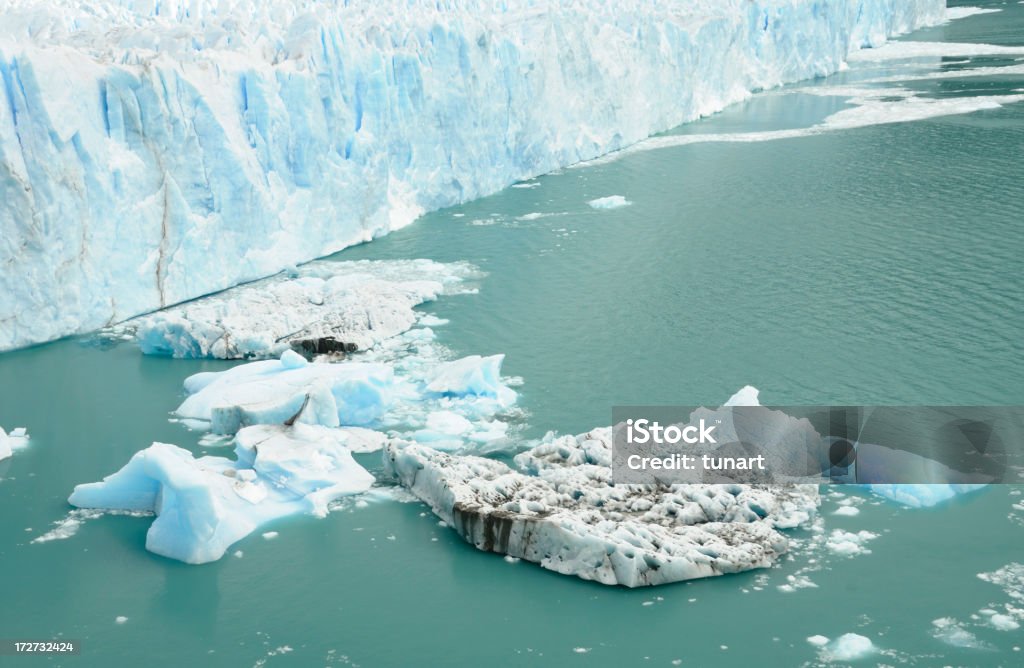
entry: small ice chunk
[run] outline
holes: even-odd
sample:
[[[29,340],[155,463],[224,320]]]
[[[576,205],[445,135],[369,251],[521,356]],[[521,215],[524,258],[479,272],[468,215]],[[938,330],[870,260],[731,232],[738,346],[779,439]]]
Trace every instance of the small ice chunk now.
[[[860,511],[856,506],[850,505],[841,505],[831,514],[841,516],[857,516]]]
[[[117,616],[115,619],[115,623],[119,624],[123,624],[127,622],[128,621],[128,617],[124,616]]]
[[[595,199],[588,201],[588,205],[592,208],[600,210],[604,210],[615,209],[629,206],[633,203],[620,195],[613,195]]]
[[[816,646],[821,647],[825,645],[829,642],[829,638],[821,635],[813,635],[806,639],[809,644]]]
[[[266,540],[272,540],[278,537],[279,533],[276,531],[270,531],[268,532],[264,532],[261,536]]]
[[[989,624],[998,630],[1003,631],[1012,631],[1020,628],[1020,623],[1008,614],[996,613],[989,618]]]
[[[850,532],[838,529],[831,533],[826,542],[826,547],[832,552],[840,555],[851,556],[862,554],[870,554],[871,551],[865,546],[867,542],[878,537],[879,535],[868,531]]]
[[[846,633],[827,646],[826,652],[828,660],[837,661],[854,661],[869,656],[877,651],[871,640],[864,636],[854,633]]]

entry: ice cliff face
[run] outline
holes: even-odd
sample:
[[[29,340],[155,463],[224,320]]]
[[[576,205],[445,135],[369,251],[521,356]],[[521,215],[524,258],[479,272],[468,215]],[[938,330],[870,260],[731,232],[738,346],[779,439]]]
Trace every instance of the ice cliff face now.
[[[944,17],[944,0],[698,0],[682,3],[511,0],[507,2],[390,0],[374,3],[232,0],[88,0],[72,3],[0,0],[0,350],[87,330],[262,276],[396,229],[425,212],[492,193],[520,179],[603,154],[741,99],[750,91],[834,71],[851,51]]]

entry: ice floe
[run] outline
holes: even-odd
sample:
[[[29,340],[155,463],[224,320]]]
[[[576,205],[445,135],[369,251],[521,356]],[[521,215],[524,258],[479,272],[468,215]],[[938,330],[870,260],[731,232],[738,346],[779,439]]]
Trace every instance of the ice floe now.
[[[600,428],[579,436],[551,437],[533,449],[516,456],[518,471],[501,462],[474,456],[455,456],[413,443],[392,439],[385,448],[385,468],[431,508],[439,517],[478,549],[496,552],[540,564],[544,568],[598,582],[633,587],[666,583],[770,566],[787,548],[787,538],[777,531],[813,514],[818,504],[817,486],[754,487],[743,485],[678,485],[658,489],[640,486],[611,485],[611,428]]]
[[[871,62],[919,58],[938,58],[1006,55],[1024,55],[1024,46],[1012,46],[976,43],[937,42],[917,41],[893,41],[876,48],[860,50],[849,57],[849,62]]]
[[[411,328],[417,321],[416,306],[444,294],[458,293],[464,288],[466,279],[479,276],[477,269],[465,263],[444,264],[428,260],[395,260],[385,261],[314,262],[281,275],[252,283],[134,319],[114,331],[132,331],[144,353],[189,358],[211,357],[232,359],[277,357],[283,352],[307,342],[328,338],[363,350]]]
[[[146,548],[154,553],[193,564],[217,560],[234,544],[260,527],[285,516],[302,513],[324,516],[331,500],[369,490],[375,478],[354,461],[341,436],[328,428],[299,424],[292,426],[257,426],[244,429],[235,436],[237,460],[208,456],[196,458],[188,451],[173,445],[158,442],[134,455],[124,467],[101,482],[77,485],[68,502],[80,508],[152,512],[157,515],[147,534]]]
[[[993,649],[992,645],[980,639],[961,622],[952,617],[945,617],[932,620],[932,636],[949,645],[969,649]]]
[[[909,507],[918,508],[934,506],[949,500],[957,496],[979,490],[987,486],[982,484],[866,484],[862,486],[877,495]]]
[[[946,21],[953,21],[973,16],[1001,12],[1002,8],[985,8],[973,6],[962,6],[960,7],[948,7],[946,11]]]
[[[0,461],[9,457],[16,451],[24,448],[30,443],[26,428],[14,428],[9,434],[0,426]]]
[[[821,659],[828,662],[841,661],[841,662],[856,661],[876,653],[878,651],[870,638],[854,633],[846,633],[825,645],[820,654]],[[824,636],[811,636],[817,640]]]
[[[392,401],[395,387],[392,369],[385,365],[356,362],[337,363],[310,363],[293,351],[287,350],[276,360],[259,361],[240,365],[221,372],[203,372],[186,378],[185,389],[190,394],[175,412],[181,418],[208,423],[213,433],[230,434],[249,424],[280,424],[289,421],[333,427],[367,425],[381,416]]]
[[[633,203],[620,195],[613,195],[595,199],[588,201],[588,205],[592,208],[597,209],[615,209],[629,206]]]
[[[826,542],[826,548],[830,551],[836,554],[846,556],[851,556],[863,554],[870,554],[870,550],[865,546],[868,542],[878,537],[878,535],[869,531],[863,530],[856,532],[852,532],[836,529],[831,532]]]
[[[494,416],[512,407],[518,396],[500,375],[504,355],[472,356],[450,361],[431,358],[432,333],[427,330],[412,330],[398,340],[395,345],[418,341],[426,344],[426,355],[408,355],[394,359],[387,350],[360,359],[377,361],[309,362],[293,351],[285,351],[279,360],[252,361],[222,372],[204,372],[188,377],[184,386],[189,395],[175,413],[192,427],[207,428],[218,434],[231,434],[248,425],[293,423],[345,428],[352,451],[365,452],[381,449],[386,427],[414,432],[411,437],[447,449],[504,438],[509,425]]]

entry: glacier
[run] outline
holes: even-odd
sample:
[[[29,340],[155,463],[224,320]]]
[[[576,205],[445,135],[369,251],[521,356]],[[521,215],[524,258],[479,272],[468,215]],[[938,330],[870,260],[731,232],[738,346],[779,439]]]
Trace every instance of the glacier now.
[[[803,525],[815,514],[819,499],[817,485],[766,486],[681,484],[663,488],[611,484],[611,428],[606,426],[578,436],[551,438],[514,458],[519,471],[499,461],[470,455],[454,455],[396,438],[384,448],[385,469],[468,542],[481,550],[528,560],[550,570],[605,584],[640,587],[738,572],[772,565],[788,548],[788,539],[777,530]]]
[[[756,90],[835,72],[856,49],[881,45],[887,37],[945,19],[945,0],[694,0],[684,3],[512,0],[498,4],[474,0],[385,0],[375,3],[244,0],[82,0],[72,3],[0,0],[0,267],[0,351],[98,328],[264,276],[398,229],[423,213],[490,194],[516,182],[619,149],[651,135],[723,108]]]

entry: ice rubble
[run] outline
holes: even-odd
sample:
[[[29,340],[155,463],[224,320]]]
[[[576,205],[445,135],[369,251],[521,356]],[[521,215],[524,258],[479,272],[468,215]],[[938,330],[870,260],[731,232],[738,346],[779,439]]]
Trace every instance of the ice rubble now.
[[[825,11],[817,0],[696,0],[686,3],[512,0],[497,4],[476,0],[307,3],[303,0],[79,0],[73,4],[0,0],[0,200],[0,296],[0,351],[95,328],[260,277],[399,228],[421,213],[485,195],[529,177],[612,151],[746,97],[750,91],[834,72],[856,48],[879,45],[891,35],[943,20],[945,0],[834,0]]]
[[[12,455],[14,451],[24,448],[28,445],[29,439],[25,428],[18,428],[12,429],[10,435],[0,426],[0,460],[4,460]]]
[[[418,321],[414,306],[444,294],[464,290],[464,279],[480,275],[476,268],[464,263],[445,264],[426,260],[400,260],[396,261],[313,262],[290,272],[137,318],[124,326],[133,331],[144,353],[178,357],[255,358],[277,357],[299,340],[330,336],[363,350],[411,328]]]
[[[279,360],[268,360],[243,364],[222,372],[204,372],[188,377],[184,384],[189,396],[176,411],[177,415],[188,420],[207,422],[214,433],[230,434],[247,425],[260,424],[279,424],[289,421],[335,427],[343,425],[360,426],[366,425],[381,417],[393,398],[395,383],[392,371],[387,365],[352,362],[338,364],[310,363],[290,349],[284,352]]]
[[[155,443],[135,455],[122,469],[99,482],[76,486],[68,502],[80,508],[155,512],[157,516],[147,533],[146,546],[151,552],[189,563],[204,563],[220,559],[231,545],[271,521],[301,512],[324,516],[331,501],[342,496],[367,491],[375,478],[354,460],[345,445],[345,433],[323,427],[299,424],[292,426],[256,426],[243,429],[235,436],[237,461],[211,456],[195,458],[189,451],[170,444]]]
[[[818,502],[817,486],[757,487],[742,485],[678,485],[657,490],[640,486],[610,485],[611,428],[602,428],[581,435],[551,439],[515,458],[517,466],[536,475],[516,471],[499,461],[472,456],[454,456],[417,444],[394,440],[385,447],[385,468],[473,546],[541,564],[544,568],[598,582],[633,587],[658,584],[767,567],[787,549],[787,539],[775,529],[794,526],[814,513]]]
[[[502,437],[508,426],[492,418],[515,403],[517,395],[501,378],[503,355],[471,356],[457,360],[406,366],[381,362],[311,363],[290,349],[277,360],[251,362],[220,372],[202,372],[186,378],[184,386],[189,395],[175,412],[190,425],[220,434],[231,434],[248,425],[294,423],[338,427],[373,427],[348,436],[362,452],[380,448],[383,437],[374,428],[389,425],[417,429],[412,438],[452,448]],[[423,337],[429,330],[415,330],[408,334]]]
[[[176,412],[196,427],[210,427],[214,432],[234,434],[236,460],[212,456],[195,457],[186,449],[159,442],[136,454],[121,470],[98,483],[78,485],[68,501],[77,508],[155,512],[157,517],[147,535],[147,550],[192,564],[218,560],[232,544],[274,519],[302,512],[323,516],[334,499],[368,490],[375,480],[350,454],[381,449],[385,434],[359,425],[401,424],[406,432],[437,444],[439,434],[453,448],[504,436],[505,424],[492,417],[516,401],[516,393],[505,385],[500,373],[503,356],[474,356],[447,362],[433,361],[411,369],[380,362],[311,363],[290,349],[278,359],[243,363],[226,371],[195,374],[184,381],[189,396]],[[422,329],[403,335],[429,340]]]

